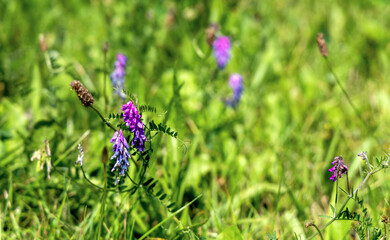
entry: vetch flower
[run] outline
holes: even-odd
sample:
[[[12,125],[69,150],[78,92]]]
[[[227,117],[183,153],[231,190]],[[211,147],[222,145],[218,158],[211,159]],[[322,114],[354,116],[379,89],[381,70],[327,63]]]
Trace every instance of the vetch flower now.
[[[111,171],[114,171],[118,169],[120,177],[125,175],[125,171],[128,171],[128,167],[130,166],[129,159],[131,158],[130,154],[128,150],[129,146],[125,138],[124,138],[122,130],[120,130],[115,132],[110,142],[113,143],[113,150],[114,154],[111,158],[111,160],[115,159],[116,157],[116,162]],[[119,177],[116,178],[115,184],[119,183]]]
[[[145,133],[143,128],[144,126],[141,120],[141,116],[142,115],[138,114],[138,110],[136,106],[134,105],[132,101],[130,101],[123,105],[121,109],[124,111],[123,116],[124,121],[129,128],[132,133],[134,133],[134,136],[132,140],[131,144],[141,152],[145,150],[145,145],[144,145],[147,140]]]
[[[231,74],[229,78],[229,85],[230,87],[233,91],[233,97],[230,99],[226,100],[226,104],[234,108],[238,103],[241,97],[243,90],[243,78],[240,74],[236,73],[232,74]]]
[[[358,156],[362,158],[362,160],[367,160],[368,159],[367,156],[367,152],[365,151],[363,151],[359,153]]]
[[[116,62],[114,64],[114,70],[111,74],[110,76],[114,89],[116,93],[120,98],[125,99],[126,97],[126,95],[121,91],[124,87],[124,82],[125,70],[127,59],[128,58],[124,55],[120,53],[118,53]]]
[[[333,162],[332,163],[333,167],[328,170],[331,172],[333,172],[333,174],[330,178],[330,180],[336,181],[338,179],[336,178],[341,178],[342,174],[346,174],[348,170],[348,167],[344,164],[342,156],[338,156],[336,157],[335,157]]]
[[[78,165],[80,162],[80,166],[84,166],[83,165],[84,151],[81,145],[82,144],[78,144],[79,153],[78,158],[78,159],[75,163],[75,165]]]
[[[229,37],[225,36],[221,36],[217,38],[216,39],[213,44],[214,53],[215,59],[216,57],[217,63],[219,68],[222,69],[225,67],[229,60],[231,55],[231,46]]]

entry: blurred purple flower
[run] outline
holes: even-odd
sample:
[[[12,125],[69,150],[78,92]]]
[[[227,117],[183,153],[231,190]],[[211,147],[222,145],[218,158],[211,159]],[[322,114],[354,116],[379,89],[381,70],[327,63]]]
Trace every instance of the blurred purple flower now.
[[[114,154],[111,158],[111,160],[116,158],[116,162],[114,166],[111,170],[111,171],[115,171],[117,169],[119,170],[119,174],[120,176],[124,176],[125,175],[125,171],[129,171],[128,170],[129,165],[130,167],[129,158],[131,158],[130,154],[128,150],[129,146],[125,138],[124,138],[122,130],[118,130],[120,132],[116,131],[110,142],[113,143],[113,150]],[[115,184],[119,183],[119,178],[117,177]]]
[[[145,150],[145,146],[144,144],[147,140],[145,133],[143,128],[144,126],[141,120],[141,116],[142,115],[138,114],[138,110],[136,106],[134,105],[132,101],[129,101],[129,102],[123,105],[121,109],[124,111],[123,117],[124,121],[129,128],[132,133],[134,133],[134,136],[132,140],[131,144],[141,152]]]
[[[229,85],[230,87],[233,91],[233,97],[230,99],[226,100],[226,104],[234,108],[238,103],[241,97],[243,90],[243,78],[240,74],[236,73],[232,74],[231,74],[229,78]]]
[[[342,156],[339,156],[335,157],[333,162],[332,163],[333,167],[328,170],[331,172],[333,172],[333,174],[330,178],[330,180],[335,181],[338,179],[336,178],[341,178],[342,176],[342,174],[346,174],[348,170],[348,167],[344,164]],[[337,176],[337,172],[338,174],[340,176]]]
[[[222,69],[225,67],[228,62],[230,58],[231,52],[230,54],[231,48],[231,46],[229,37],[225,36],[221,36],[217,38],[216,39],[213,44],[214,53],[215,59],[216,57],[217,63],[219,68]]]
[[[125,70],[127,59],[128,58],[124,55],[120,53],[118,53],[117,56],[117,60],[114,64],[114,70],[111,74],[110,77],[112,81],[113,86],[115,91],[120,98],[124,99],[127,97],[126,96],[122,91],[122,90],[124,87],[124,82]]]

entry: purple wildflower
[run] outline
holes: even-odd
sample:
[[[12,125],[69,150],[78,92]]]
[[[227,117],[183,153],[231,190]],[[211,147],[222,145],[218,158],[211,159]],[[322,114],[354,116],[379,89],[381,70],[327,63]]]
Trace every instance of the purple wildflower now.
[[[228,62],[230,58],[231,52],[230,54],[231,46],[229,37],[225,36],[222,36],[217,38],[216,39],[213,44],[214,53],[215,59],[216,57],[217,63],[219,68],[222,69],[225,67]]]
[[[78,144],[79,153],[78,158],[79,159],[75,162],[75,166],[76,165],[80,164],[80,166],[84,166],[83,165],[84,151],[81,145],[82,144]]]
[[[339,156],[335,157],[333,162],[332,163],[333,167],[328,170],[331,172],[333,172],[333,174],[330,178],[330,180],[335,181],[338,179],[336,178],[341,178],[342,176],[342,174],[346,174],[348,170],[348,167],[344,164],[342,156]]]
[[[129,158],[131,158],[130,154],[128,150],[129,146],[125,138],[124,138],[122,130],[118,130],[120,132],[116,131],[110,142],[113,143],[113,150],[114,154],[111,158],[111,160],[116,158],[116,162],[114,166],[111,170],[111,171],[115,171],[117,169],[119,170],[119,174],[120,176],[124,176],[125,175],[125,171],[129,171],[128,170],[129,165],[130,167]],[[118,176],[114,184],[117,184],[119,180]]]
[[[145,133],[143,128],[144,126],[141,120],[141,116],[142,115],[138,114],[138,110],[136,106],[134,105],[132,101],[129,101],[129,102],[123,105],[121,109],[124,111],[123,117],[124,121],[129,128],[132,133],[134,133],[134,136],[132,140],[131,144],[141,152],[145,150],[145,146],[144,144],[147,140]]]
[[[229,85],[230,87],[233,91],[233,97],[230,99],[226,100],[226,104],[234,108],[238,103],[241,97],[243,90],[243,78],[240,74],[236,73],[232,74],[231,74],[229,78]]]
[[[120,98],[125,99],[126,97],[126,95],[121,91],[124,87],[125,65],[126,67],[127,58],[126,56],[120,53],[118,53],[117,56],[117,60],[114,64],[114,70],[110,76],[115,91]]]
[[[362,158],[362,160],[367,160],[368,159],[367,156],[367,152],[365,151],[363,151],[359,153],[358,156]]]

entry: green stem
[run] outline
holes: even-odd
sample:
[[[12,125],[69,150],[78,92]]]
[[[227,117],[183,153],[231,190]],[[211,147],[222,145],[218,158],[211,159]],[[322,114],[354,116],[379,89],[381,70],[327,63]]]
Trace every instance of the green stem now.
[[[102,164],[104,165],[104,189],[102,199],[102,203],[100,211],[98,230],[98,239],[101,239],[101,228],[103,224],[104,214],[105,206],[107,195],[107,171],[106,164]]]
[[[152,228],[139,238],[138,240],[141,240],[145,238],[151,233],[166,222],[171,219],[182,211],[194,202],[203,195],[201,194],[198,196],[190,202],[185,205],[181,208],[176,211],[159,223]]]
[[[336,216],[322,227],[318,230],[320,230],[320,232],[324,230],[326,228],[336,220],[338,220],[337,218],[341,215],[342,211],[347,204],[348,202],[348,201],[352,198],[348,197],[339,210],[339,211]],[[313,238],[319,234],[318,232],[314,234],[308,238],[306,239],[308,240]]]
[[[353,109],[356,115],[365,127],[367,128],[366,122],[364,120],[361,115],[359,111],[353,103],[349,95],[345,89],[342,85],[339,79],[333,70],[332,66],[331,66],[330,62],[327,57],[324,57],[325,60],[327,64],[327,66],[329,70],[332,74],[335,79],[337,84],[338,84],[339,88],[340,88],[347,99],[350,105]]]
[[[308,226],[314,227],[319,235],[320,235],[321,240],[323,240],[324,239],[320,229],[313,223],[309,224]]]
[[[338,193],[338,187],[339,179],[338,175],[339,177],[338,173],[339,175],[339,171],[337,168],[336,173],[336,194],[335,198],[334,213],[334,217],[336,217],[337,209]]]
[[[103,90],[105,105],[105,109],[106,113],[107,111],[108,100],[106,92],[106,84],[107,80],[106,79],[107,75],[106,68],[106,63],[107,53],[106,51],[102,51],[104,52],[103,72],[104,74],[104,80],[103,78],[104,84]]]
[[[92,186],[100,190],[102,190],[104,189],[99,186],[93,183],[88,179],[82,166],[81,165],[81,169],[85,180]]]
[[[88,106],[91,108],[95,111],[106,125],[115,131],[117,131],[117,129],[108,122],[96,108],[92,106]]]

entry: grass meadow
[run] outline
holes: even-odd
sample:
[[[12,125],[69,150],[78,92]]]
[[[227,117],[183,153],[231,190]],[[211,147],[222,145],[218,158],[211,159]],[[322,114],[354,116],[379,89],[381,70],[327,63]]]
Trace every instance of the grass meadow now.
[[[390,176],[387,170],[375,172],[379,168],[386,168],[390,151],[390,34],[390,6],[387,1],[257,1],[253,0],[231,1],[141,1],[90,0],[86,1],[0,0],[0,239],[231,239],[389,239],[388,229]],[[118,185],[114,183],[118,174],[112,168],[113,145],[110,141],[114,132],[105,122],[116,128],[125,129],[121,114],[121,106],[130,100],[137,104],[148,139],[144,154],[132,148],[130,166]],[[223,69],[218,68],[212,47],[207,42],[206,30],[211,23],[218,24],[215,36],[228,36],[231,44],[231,59]],[[127,57],[124,80],[125,100],[115,93],[110,77],[119,52]],[[74,80],[80,81],[94,97],[93,107],[102,114],[103,119],[90,107],[84,107],[69,84]],[[232,73],[239,73],[244,81],[242,95],[235,107],[228,106],[225,101],[233,96],[228,81]],[[335,182],[330,180],[332,163],[335,156],[342,156],[349,172]],[[322,57],[316,43],[318,32],[323,33],[328,49],[327,58]],[[81,153],[78,144],[83,148],[83,165],[74,165]],[[366,150],[371,167],[357,154]],[[125,132],[130,145],[132,133]],[[356,194],[348,195],[362,183]]]

